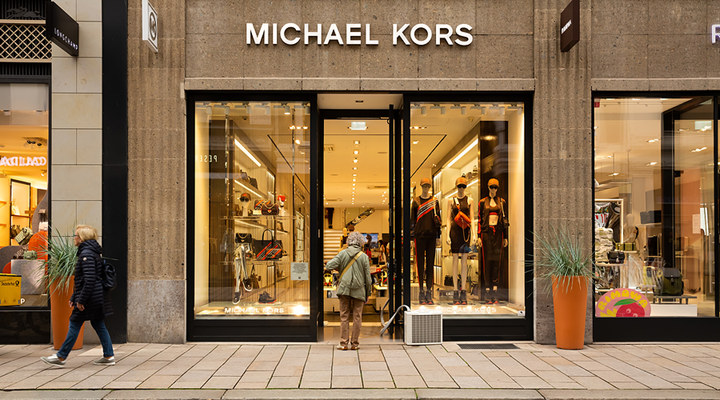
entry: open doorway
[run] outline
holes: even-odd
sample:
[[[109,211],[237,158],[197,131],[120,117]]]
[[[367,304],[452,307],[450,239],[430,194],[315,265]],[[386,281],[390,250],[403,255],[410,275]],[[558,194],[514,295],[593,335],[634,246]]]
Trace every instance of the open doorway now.
[[[320,121],[324,144],[323,159],[323,262],[327,263],[347,246],[347,235],[353,231],[359,232],[368,240],[362,251],[369,256],[372,281],[372,292],[363,308],[363,319],[360,339],[362,343],[392,341],[392,335],[387,334],[380,338],[381,322],[389,319],[388,304],[393,292],[393,270],[389,261],[389,243],[392,238],[391,181],[392,177],[391,142],[394,125],[388,106],[399,106],[402,100],[401,95],[373,94],[325,94],[319,96],[319,105],[322,109]],[[340,340],[341,329],[340,308],[337,292],[338,273],[326,272],[322,277],[320,341],[335,342]],[[384,318],[380,318],[384,307]]]

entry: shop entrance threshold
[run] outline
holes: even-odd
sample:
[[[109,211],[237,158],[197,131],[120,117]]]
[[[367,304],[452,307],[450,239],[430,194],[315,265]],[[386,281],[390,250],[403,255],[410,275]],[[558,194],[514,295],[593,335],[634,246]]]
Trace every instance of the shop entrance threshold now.
[[[382,326],[379,315],[364,315],[360,335],[360,344],[390,344],[403,343],[403,332],[402,327],[396,328],[394,336],[387,332],[380,336],[380,332]],[[341,332],[339,315],[326,314],[324,326],[319,329],[318,342],[323,343],[339,343]],[[349,328],[352,330],[352,323]]]

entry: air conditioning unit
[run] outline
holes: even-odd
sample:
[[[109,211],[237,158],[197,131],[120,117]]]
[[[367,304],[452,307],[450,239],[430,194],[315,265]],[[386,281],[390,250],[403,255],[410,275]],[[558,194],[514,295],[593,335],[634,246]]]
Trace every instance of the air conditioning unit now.
[[[404,314],[404,340],[407,345],[424,345],[441,344],[443,335],[442,328],[442,311],[431,309],[419,309],[421,310],[406,311]]]

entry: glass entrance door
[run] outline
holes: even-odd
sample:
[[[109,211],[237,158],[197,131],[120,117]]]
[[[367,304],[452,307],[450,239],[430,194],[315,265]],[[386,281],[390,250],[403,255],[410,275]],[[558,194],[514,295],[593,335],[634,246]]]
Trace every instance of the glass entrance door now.
[[[403,302],[402,275],[402,233],[399,228],[402,222],[401,181],[400,145],[401,117],[396,109],[392,106],[384,110],[320,110],[319,124],[323,151],[321,165],[323,208],[322,251],[324,264],[329,268],[336,266],[332,261],[339,253],[356,242],[348,242],[352,235],[360,234],[366,243],[360,248],[368,256],[372,283],[371,294],[363,309],[362,342],[387,341],[396,330],[391,330],[381,338],[379,334],[384,322],[388,321],[391,311]],[[318,294],[320,299],[319,340],[328,341],[339,339],[340,325],[339,272],[325,269]]]

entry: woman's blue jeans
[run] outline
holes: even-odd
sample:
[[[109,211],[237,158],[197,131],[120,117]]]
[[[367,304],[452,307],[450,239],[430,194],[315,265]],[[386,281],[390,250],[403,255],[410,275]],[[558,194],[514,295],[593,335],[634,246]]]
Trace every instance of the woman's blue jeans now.
[[[75,321],[71,320],[69,326],[68,332],[65,340],[57,354],[58,358],[66,359],[71,351],[76,341],[84,321]],[[91,320],[91,325],[96,332],[102,345],[103,351],[103,357],[109,357],[114,356],[111,339],[108,331],[104,323],[104,319],[98,319],[96,320]]]

